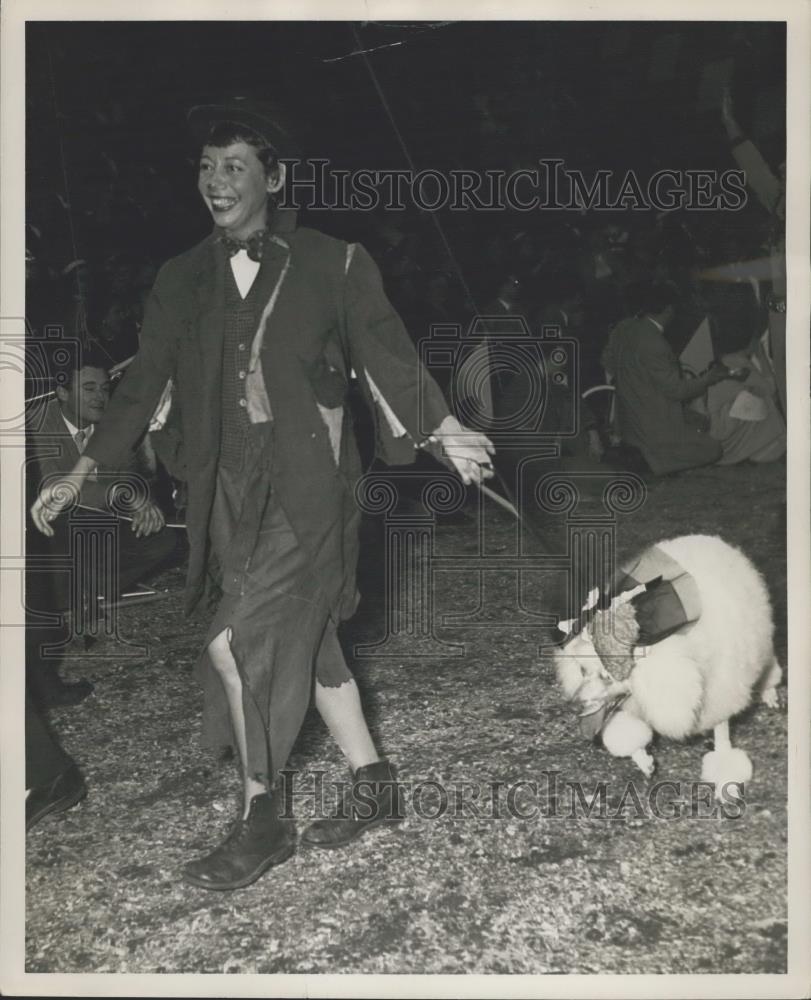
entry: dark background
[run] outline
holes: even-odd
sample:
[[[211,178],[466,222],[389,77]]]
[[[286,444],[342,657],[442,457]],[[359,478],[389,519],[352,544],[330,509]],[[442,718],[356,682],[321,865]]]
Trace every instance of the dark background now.
[[[734,734],[756,763],[741,821],[623,819],[619,822],[543,823],[414,822],[361,840],[350,852],[308,852],[246,893],[191,893],[177,880],[179,865],[207,847],[232,810],[233,765],[201,755],[198,743],[199,696],[192,676],[199,653],[199,625],[180,618],[181,567],[155,583],[169,598],[123,611],[122,635],[151,649],[140,660],[109,654],[69,660],[67,677],[95,682],[94,698],[56,714],[56,731],[83,771],[91,794],[58,822],[41,824],[27,839],[26,969],[32,973],[344,973],[543,974],[784,973],[786,969],[786,691],[778,713],[757,708],[742,715]],[[225,90],[277,95],[307,128],[307,146],[339,166],[404,167],[406,159],[368,69],[373,70],[415,165],[507,168],[555,155],[582,171],[733,167],[717,108],[701,99],[705,66],[731,58],[736,113],[774,167],[784,155],[785,26],[781,24],[551,23],[355,26],[363,48],[404,43],[331,63],[359,46],[350,23],[220,23],[28,24],[28,215],[33,253],[55,275],[80,253],[97,266],[123,247],[158,262],[199,240],[212,226],[196,192],[195,153],[186,144],[184,112],[191,103]],[[590,788],[610,777],[613,803],[633,779],[633,767],[582,743],[548,664],[538,664],[535,632],[486,626],[445,629],[443,638],[469,644],[460,659],[378,657],[353,663],[373,731],[408,779],[474,782],[538,780],[543,767]],[[680,533],[719,533],[746,551],[767,579],[775,602],[777,655],[786,663],[785,467],[744,464],[695,470],[651,482],[644,508],[618,523],[617,546],[627,552]],[[563,222],[551,211],[515,218],[501,212],[443,214],[440,221],[465,272],[484,259],[495,272],[502,251],[487,255],[495,236],[532,226],[539,249],[557,256]],[[771,220],[754,200],[741,212],[681,213],[710,262],[763,253]],[[310,719],[291,765],[344,779],[339,750]],[[704,749],[699,740],[661,743],[657,780],[696,782]],[[445,573],[435,613],[479,614],[481,577]],[[380,586],[369,588],[352,640],[379,643],[386,597]],[[488,552],[512,552],[516,543],[513,519],[491,503],[487,523]],[[374,228],[373,218],[332,212],[308,221],[348,239]],[[440,550],[464,563],[471,553],[471,520],[441,527]],[[500,577],[487,585],[500,602],[493,611],[510,621],[515,580]],[[596,299],[594,342],[599,351],[610,317]],[[598,229],[614,214],[564,218]],[[367,561],[381,556],[383,545],[364,544]],[[644,227],[651,212],[621,221]]]
[[[783,158],[785,139],[785,25],[781,23],[570,22],[479,23],[221,22],[29,23],[27,27],[28,219],[47,234],[43,254],[59,267],[77,255],[103,254],[123,242],[160,260],[185,248],[208,231],[210,223],[195,189],[195,154],[187,144],[183,115],[189,105],[226,92],[276,98],[288,109],[306,153],[327,156],[335,167],[391,168],[408,166],[393,121],[416,167],[459,168],[532,166],[540,157],[561,156],[572,169],[637,170],[643,178],[658,169],[733,167],[717,110],[702,83],[707,65],[731,59],[736,113],[774,167]],[[320,212],[310,223],[344,236],[362,235],[368,219]],[[450,243],[475,230],[493,221],[467,218],[447,221]],[[723,227],[745,227],[751,216],[723,220]],[[528,221],[542,228],[543,211]],[[375,50],[366,56],[348,54],[359,48]],[[372,74],[376,77],[389,109],[384,107]],[[513,224],[526,227],[524,215]]]

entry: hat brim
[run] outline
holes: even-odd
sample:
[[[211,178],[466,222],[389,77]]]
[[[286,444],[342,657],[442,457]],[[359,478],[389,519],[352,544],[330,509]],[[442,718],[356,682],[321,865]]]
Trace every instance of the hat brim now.
[[[194,106],[187,113],[188,126],[193,138],[202,145],[208,137],[212,126],[221,122],[230,122],[247,127],[261,136],[270,147],[280,156],[293,155],[300,152],[299,146],[281,122],[269,114],[238,103],[218,103]]]

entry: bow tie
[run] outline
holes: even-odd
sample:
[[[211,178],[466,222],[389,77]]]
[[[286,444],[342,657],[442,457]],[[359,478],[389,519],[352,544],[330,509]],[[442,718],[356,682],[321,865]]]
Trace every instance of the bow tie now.
[[[229,257],[233,257],[241,250],[247,251],[249,258],[254,261],[261,261],[263,253],[265,238],[267,234],[265,229],[260,229],[251,234],[248,238],[243,240],[234,238],[224,235],[219,238]]]

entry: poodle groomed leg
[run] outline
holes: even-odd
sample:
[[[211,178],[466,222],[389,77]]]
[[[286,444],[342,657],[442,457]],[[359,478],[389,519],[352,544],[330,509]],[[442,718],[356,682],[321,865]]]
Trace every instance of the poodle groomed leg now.
[[[715,751],[725,751],[731,749],[731,743],[729,731],[729,722],[727,720],[714,727],[713,736],[714,747]]]
[[[729,721],[724,721],[716,726],[713,732],[715,749],[703,756],[701,779],[715,784],[715,798],[720,801],[724,798],[724,787],[729,784],[743,785],[752,778],[752,764],[745,751],[732,747],[729,732]]]
[[[602,732],[602,741],[609,754],[620,757],[630,757],[633,761],[648,778],[652,775],[655,767],[654,758],[647,752],[646,748],[653,738],[653,731],[647,723],[625,711],[619,710],[609,719]]]
[[[782,668],[775,657],[763,684],[761,695],[761,702],[770,708],[775,709],[779,708],[779,700],[777,692],[777,688],[782,678]]]

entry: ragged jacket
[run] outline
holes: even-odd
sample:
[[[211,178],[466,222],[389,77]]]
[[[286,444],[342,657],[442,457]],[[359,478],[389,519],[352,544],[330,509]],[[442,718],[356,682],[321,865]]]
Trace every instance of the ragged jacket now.
[[[325,585],[335,617],[343,617],[353,609],[358,510],[353,494],[361,466],[344,400],[350,371],[356,371],[367,395],[371,399],[370,379],[406,432],[397,440],[376,407],[378,452],[384,460],[402,465],[413,458],[415,448],[449,413],[441,392],[421,365],[403,324],[386,298],[377,266],[360,245],[348,259],[346,243],[307,228],[296,228],[295,212],[277,210],[269,227],[277,239],[268,242],[265,261],[273,270],[272,285],[287,267],[262,340],[261,368],[274,424],[272,485],[301,545],[311,556],[313,571],[326,574]],[[214,495],[220,442],[225,256],[213,234],[192,249],[168,261],[160,271],[146,307],[139,350],[84,452],[103,465],[135,440],[148,422],[170,377],[180,410],[183,455],[188,487],[187,528],[190,549],[185,606],[188,614],[199,608],[205,598],[209,555],[208,528]],[[337,424],[343,432],[339,448],[329,434]]]

